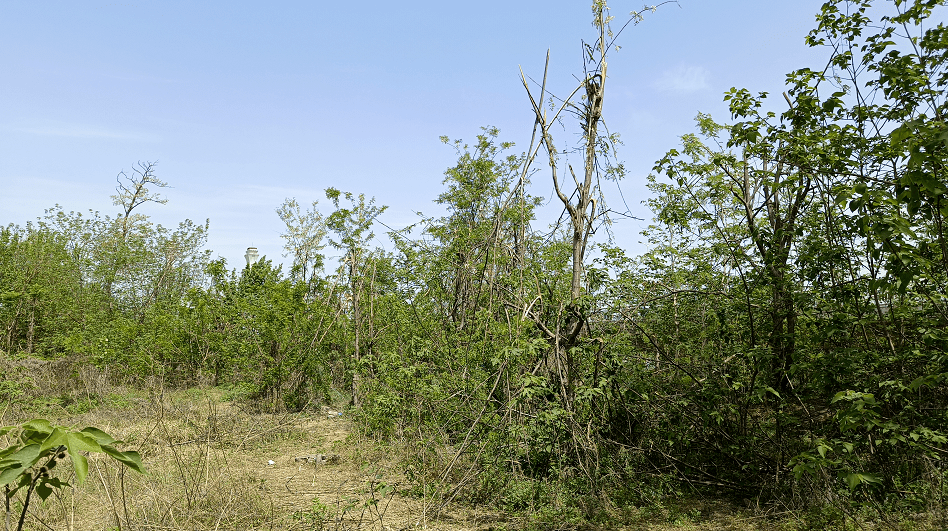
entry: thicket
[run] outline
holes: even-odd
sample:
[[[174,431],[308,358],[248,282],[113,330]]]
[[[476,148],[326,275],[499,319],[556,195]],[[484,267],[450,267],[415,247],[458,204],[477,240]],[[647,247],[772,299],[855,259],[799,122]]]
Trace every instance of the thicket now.
[[[948,415],[948,246],[946,242],[948,30],[936,19],[945,1],[923,0],[883,2],[831,0],[824,5],[806,43],[827,49],[827,64],[789,73],[778,105],[743,88],[728,91],[729,123],[698,115],[697,130],[654,165],[648,251],[636,258],[593,238],[611,227],[600,179],[621,179],[626,170],[615,158],[618,137],[603,127],[607,61],[618,37],[604,1],[592,5],[597,39],[587,45],[580,85],[566,97],[555,97],[546,85],[522,79],[536,114],[535,137],[519,155],[489,127],[472,144],[442,139],[459,153],[436,201],[447,213],[389,233],[395,251],[372,248],[374,219],[385,210],[363,196],[327,189],[334,210],[325,216],[290,199],[277,211],[287,225],[288,275],[267,259],[237,272],[203,249],[208,227],[187,221],[174,230],[152,224],[137,211],[144,202],[161,200],[147,188],[163,186],[149,163],[119,180],[116,217],[51,210],[35,223],[0,230],[0,345],[8,356],[83,357],[102,367],[120,367],[130,381],[160,378],[172,385],[233,385],[277,408],[301,409],[346,392],[365,431],[405,443],[407,476],[438,500],[496,504],[509,511],[553,507],[586,515],[613,504],[650,504],[672,495],[695,493],[797,507],[831,506],[847,514],[857,508],[944,514]],[[548,168],[564,210],[563,223],[547,229],[532,224],[541,199],[529,193],[531,179],[544,178],[538,159]],[[577,119],[579,144],[556,144],[553,125]],[[325,244],[343,253],[337,271],[323,274]],[[15,401],[28,384],[7,378],[0,392]]]

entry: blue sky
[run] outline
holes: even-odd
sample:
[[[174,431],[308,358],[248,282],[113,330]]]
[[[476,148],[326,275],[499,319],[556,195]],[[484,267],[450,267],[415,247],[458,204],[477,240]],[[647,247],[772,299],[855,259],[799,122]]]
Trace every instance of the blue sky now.
[[[595,38],[588,1],[375,2],[214,2],[201,0],[148,2],[42,1],[5,0],[0,8],[0,224],[23,224],[57,203],[70,210],[111,213],[116,174],[140,161],[158,161],[158,177],[168,182],[167,205],[145,204],[140,212],[165,225],[210,218],[210,248],[233,267],[242,265],[244,248],[253,244],[274,261],[282,263],[282,224],[274,210],[288,197],[330,209],[322,191],[329,186],[370,196],[390,207],[380,221],[399,228],[417,220],[416,212],[440,214],[433,201],[442,190],[443,171],[456,161],[456,153],[437,138],[473,140],[481,126],[494,125],[522,151],[529,143],[533,119],[517,70],[541,78],[546,49],[551,49],[550,88],[557,94],[570,92],[582,67],[580,41]],[[645,180],[654,162],[694,128],[693,118],[700,111],[727,120],[722,94],[732,86],[771,92],[776,110],[781,110],[785,74],[795,68],[824,66],[827,52],[807,48],[803,41],[823,1],[684,0],[664,6],[620,37],[621,50],[611,58],[604,113],[610,130],[620,133],[625,143],[619,154],[630,172],[620,186],[635,214],[647,217]],[[615,226],[618,243],[633,253],[641,249],[638,233],[648,222],[622,221]],[[644,4],[614,1],[610,5],[619,23]],[[532,193],[550,198],[553,189],[547,172],[535,176]],[[556,218],[556,204],[541,212],[541,224]],[[618,190],[607,184],[606,195],[618,205]]]

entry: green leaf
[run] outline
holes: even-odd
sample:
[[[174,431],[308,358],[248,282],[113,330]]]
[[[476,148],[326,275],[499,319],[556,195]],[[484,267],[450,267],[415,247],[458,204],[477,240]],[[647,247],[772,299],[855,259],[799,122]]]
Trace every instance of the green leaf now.
[[[18,451],[1,461],[0,462],[0,467],[4,467],[4,463],[17,463],[24,468],[28,468],[34,465],[40,458],[40,444],[31,444],[19,449]]]
[[[780,399],[781,397],[778,391],[777,391],[773,388],[771,386],[767,386],[762,389],[766,392],[773,394],[776,398]]]
[[[68,482],[62,481],[60,478],[52,477],[44,481],[44,482],[54,488],[59,489],[71,486]]]
[[[26,423],[22,426],[21,437],[24,442],[42,442],[53,430],[53,428],[49,421],[42,419],[35,419]]]
[[[53,428],[49,421],[45,419],[33,419],[22,425],[23,429],[28,429],[33,430],[39,432],[44,432],[48,433],[52,431]]]
[[[82,455],[71,447],[68,447],[69,454],[73,463],[73,466],[76,473],[78,483],[82,484],[88,472],[88,463],[86,457]]]
[[[844,475],[844,477],[851,491],[855,489],[861,482],[859,474],[853,473],[849,473]]]
[[[881,478],[877,475],[865,473],[844,473],[844,477],[851,491],[861,484],[881,484],[882,482]]]
[[[119,442],[112,437],[110,435],[99,429],[94,427],[86,427],[80,432],[94,438],[99,445],[113,445]]]
[[[52,494],[53,490],[46,482],[41,482],[36,485],[35,490],[36,494],[39,495],[40,499],[44,501]]]
[[[40,451],[44,452],[49,449],[61,446],[66,442],[66,434],[58,427],[53,429],[43,442]]]
[[[76,473],[78,483],[82,484],[88,472],[88,465],[87,458],[80,453],[81,451],[92,452],[102,452],[101,446],[91,437],[78,432],[67,433],[67,438],[66,445]]]
[[[932,387],[940,381],[945,375],[939,374],[929,375],[919,377],[912,381],[908,386],[912,391],[916,391],[923,386],[927,385]]]
[[[1,451],[0,452],[0,460],[4,459],[5,458],[9,455],[15,452],[19,449],[19,445],[13,445]]]
[[[900,143],[909,138],[913,136],[913,131],[910,124],[903,124],[903,125],[893,130],[890,136],[893,146]]]
[[[72,432],[67,434],[66,435],[66,446],[71,450],[93,452],[102,452],[101,445],[93,438],[80,432]]]
[[[123,452],[119,451],[113,447],[106,445],[101,446],[102,451],[135,471],[143,474],[147,472],[142,462],[140,454],[136,451],[129,451]]]
[[[0,487],[8,485],[14,481],[25,469],[18,463],[12,463],[8,466],[3,466],[1,462],[0,465]]]

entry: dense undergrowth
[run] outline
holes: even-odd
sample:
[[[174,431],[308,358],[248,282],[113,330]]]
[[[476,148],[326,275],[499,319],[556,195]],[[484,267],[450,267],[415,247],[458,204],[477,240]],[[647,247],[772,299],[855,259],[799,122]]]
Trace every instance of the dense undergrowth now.
[[[458,150],[458,164],[445,172],[445,191],[435,199],[448,213],[390,233],[394,252],[370,247],[374,221],[385,210],[362,196],[328,189],[330,215],[288,201],[277,211],[287,224],[288,275],[266,258],[238,272],[203,249],[208,226],[184,222],[175,230],[153,225],[138,211],[160,185],[153,164],[144,164],[118,188],[116,218],[52,210],[36,222],[0,231],[0,346],[5,352],[0,396],[12,406],[75,412],[128,398],[90,393],[90,378],[111,374],[131,386],[226,386],[270,411],[304,411],[328,402],[342,389],[349,395],[360,434],[398,447],[408,482],[436,504],[464,503],[579,528],[628,508],[664,508],[670,500],[705,499],[778,510],[812,527],[867,521],[898,528],[910,514],[945,524],[948,408],[948,274],[945,94],[948,32],[937,20],[945,2],[827,2],[806,42],[828,49],[828,66],[791,72],[784,87],[785,112],[770,112],[766,94],[734,89],[725,94],[733,115],[727,124],[699,114],[697,132],[657,163],[650,179],[653,224],[646,232],[650,250],[636,257],[590,239],[597,230],[608,231],[608,211],[598,178],[620,178],[625,170],[614,158],[617,136],[598,132],[613,33],[604,3],[593,4],[598,41],[590,46],[579,99],[562,104],[580,118],[581,144],[557,149],[542,109],[550,95],[540,88],[535,141],[519,156],[488,127],[472,145],[444,140]],[[527,191],[538,153],[545,153],[567,221],[547,232],[531,225],[540,199]],[[339,270],[324,276],[321,249],[328,244],[344,253]],[[52,386],[45,372],[58,363],[70,364],[69,378]]]

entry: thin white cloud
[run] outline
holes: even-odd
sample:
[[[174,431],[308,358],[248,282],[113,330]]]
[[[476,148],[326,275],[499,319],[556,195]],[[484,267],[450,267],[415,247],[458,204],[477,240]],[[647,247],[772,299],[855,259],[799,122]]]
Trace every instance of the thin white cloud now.
[[[709,81],[710,73],[706,68],[697,66],[685,66],[683,65],[676,68],[664,71],[658,79],[654,82],[654,86],[660,91],[682,93],[691,93],[710,88]]]
[[[303,208],[309,208],[313,200],[318,201],[320,209],[325,215],[332,211],[332,203],[325,198],[325,192],[320,189],[297,188],[239,183],[216,189],[199,187],[181,199],[183,208],[197,212],[209,210],[217,213],[214,220],[230,220],[247,218],[264,219],[281,224],[275,211],[288,198],[296,198]]]
[[[47,125],[22,127],[16,129],[21,132],[42,136],[49,136],[88,139],[105,139],[135,141],[145,141],[149,142],[159,140],[153,135],[126,131],[112,130],[99,127],[85,125],[60,123]]]

